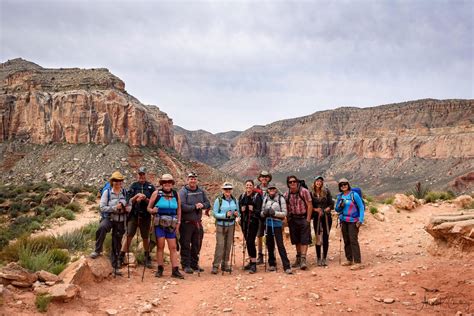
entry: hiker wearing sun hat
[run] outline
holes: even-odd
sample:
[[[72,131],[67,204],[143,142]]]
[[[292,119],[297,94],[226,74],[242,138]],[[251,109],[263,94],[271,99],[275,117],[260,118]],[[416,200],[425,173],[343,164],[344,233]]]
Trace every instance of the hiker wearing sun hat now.
[[[112,239],[111,260],[115,275],[123,275],[119,270],[119,254],[121,247],[122,238],[125,232],[125,222],[127,214],[130,210],[126,200],[126,191],[122,187],[124,179],[123,175],[119,171],[115,171],[111,176],[109,180],[111,184],[111,188],[105,190],[102,194],[100,202],[100,210],[103,215],[98,229],[96,232],[96,240],[95,251],[89,256],[94,259],[101,254],[106,235],[106,234],[112,230]]]
[[[223,182],[225,183],[221,186],[223,193],[216,198],[213,207],[213,215],[216,220],[216,246],[211,274],[217,274],[219,266],[220,264],[222,272],[232,272],[232,260],[229,265],[229,258],[233,245],[233,241],[235,230],[235,219],[239,217],[240,214],[239,209],[238,202],[232,195],[233,185],[229,182]]]
[[[337,196],[336,206],[335,209],[339,216],[342,234],[344,241],[344,248],[347,261],[342,264],[345,266],[354,266],[350,268],[353,270],[361,268],[361,254],[358,239],[359,227],[364,221],[364,213],[365,209],[362,199],[357,192],[352,191],[349,182],[346,178],[341,178],[338,183],[340,193]]]
[[[258,176],[257,179],[260,183],[256,186],[255,190],[260,193],[263,199],[268,189],[268,184],[272,181],[272,176],[267,170],[262,170]],[[263,239],[265,228],[265,221],[263,218],[259,218],[259,226],[257,236],[257,241],[258,253],[257,264],[264,264],[263,253]]]
[[[176,236],[181,222],[181,205],[178,193],[173,188],[175,182],[172,174],[163,174],[159,181],[162,188],[155,191],[151,197],[147,209],[150,214],[154,215],[154,229],[157,242],[157,252],[156,256],[158,264],[157,271],[155,277],[162,277],[164,270],[164,249],[166,240],[170,254],[170,259],[172,267],[172,277],[183,279],[184,277],[179,271]]]

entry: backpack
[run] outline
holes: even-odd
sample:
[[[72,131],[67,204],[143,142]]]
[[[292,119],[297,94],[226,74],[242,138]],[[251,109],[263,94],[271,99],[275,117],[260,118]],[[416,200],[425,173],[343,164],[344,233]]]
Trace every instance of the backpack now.
[[[300,199],[303,200],[305,209],[307,212],[307,206],[306,201],[302,195],[301,194],[301,187],[303,187],[309,190],[306,185],[304,180],[299,180],[298,191],[298,193],[297,194]],[[294,194],[289,192],[291,191],[288,190],[288,192],[287,199],[285,199],[287,204],[288,210],[290,207],[290,194]],[[311,195],[311,192],[310,193]]]
[[[109,183],[108,189],[107,187],[107,183],[101,191],[102,195],[104,193],[102,192],[107,192],[107,206],[109,206],[109,202],[111,197],[111,193],[112,188]],[[126,189],[122,188],[121,191],[121,192],[125,197],[125,198],[127,197],[127,193]],[[101,219],[103,219],[107,217],[109,215],[106,213],[100,212],[101,215]]]
[[[278,197],[278,201],[280,209],[281,211],[281,200],[282,196],[284,199],[284,197],[281,193],[277,193]],[[268,199],[268,195],[266,195],[264,199],[262,205],[262,209],[263,207],[266,203],[266,202]]]
[[[219,200],[219,211],[221,207],[222,206],[222,202],[223,200],[222,195],[220,195],[216,198]],[[238,205],[237,200],[232,196],[234,195],[231,195],[231,199],[235,202],[236,205]]]
[[[156,205],[163,196],[165,196],[165,193],[161,190],[158,191],[158,196],[156,200],[151,204],[155,206],[156,206]],[[172,194],[174,198],[178,201],[178,192],[176,190],[172,190]]]
[[[104,185],[100,190],[99,190],[101,197],[103,193],[107,190],[112,188],[110,182],[111,181],[107,181]]]
[[[357,187],[353,188],[351,188],[351,197],[352,201],[356,206],[356,207],[359,212],[358,206],[354,199],[354,195],[353,192],[356,192],[359,196],[361,199],[365,209],[366,207],[366,205],[364,200],[363,197],[361,188]]]

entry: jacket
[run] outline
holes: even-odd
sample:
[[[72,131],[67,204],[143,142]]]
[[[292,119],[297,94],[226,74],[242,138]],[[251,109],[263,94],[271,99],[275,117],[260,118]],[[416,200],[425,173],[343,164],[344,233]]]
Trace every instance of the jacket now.
[[[362,200],[358,194],[354,191],[350,191],[346,196],[341,193],[337,195],[336,207],[335,210],[339,213],[339,217],[341,221],[348,222],[358,222],[363,223],[364,219],[365,206]]]
[[[205,192],[201,188],[197,187],[196,190],[192,190],[186,185],[179,190],[179,195],[181,203],[181,221],[200,221],[202,217],[202,209],[197,210],[195,204],[200,203],[204,204],[204,209],[210,209],[210,202]]]
[[[241,212],[242,220],[246,222],[249,220],[249,216],[254,219],[259,219],[262,207],[262,203],[263,203],[261,194],[257,192],[253,192],[249,197],[246,193],[241,194],[239,198],[239,203]],[[249,210],[249,206],[250,206],[254,207],[252,211]],[[243,210],[241,209],[244,208]]]
[[[216,224],[220,226],[231,226],[235,224],[235,216],[231,216],[230,218],[227,218],[227,211],[233,211],[231,212],[237,211],[239,217],[240,215],[238,201],[233,198],[229,199],[231,200],[226,200],[225,196],[221,196],[215,199],[213,210],[213,215],[216,219]]]
[[[140,193],[145,194],[146,198],[149,199],[154,191],[155,191],[155,187],[150,183],[146,181],[143,185],[139,182],[134,182],[130,187],[127,193],[127,200],[131,205],[132,209],[130,215],[135,218],[139,216],[145,218],[150,218],[151,216],[149,212],[147,212],[148,201],[144,200],[140,202],[131,203],[131,198]]]
[[[126,213],[124,209],[119,213],[117,210],[117,206],[120,202],[124,207],[131,207],[127,204],[126,197],[126,192],[123,188],[117,195],[112,189],[106,189],[102,194],[100,202],[100,210],[103,217],[108,217],[112,221],[121,222],[125,221],[126,217]]]
[[[266,225],[270,227],[282,227],[284,218],[287,216],[287,207],[285,197],[278,193],[272,198],[267,194],[264,198],[262,208],[261,216],[266,218]],[[276,213],[273,216],[267,215],[271,209]]]
[[[311,193],[313,209],[312,215],[312,219],[318,216],[318,213],[314,210],[320,207],[323,211],[327,208],[334,209],[334,201],[333,201],[331,193],[329,189],[325,187],[325,188],[322,189],[326,191],[326,196],[321,198],[319,198],[313,193]],[[327,213],[323,213],[323,215],[325,214]]]

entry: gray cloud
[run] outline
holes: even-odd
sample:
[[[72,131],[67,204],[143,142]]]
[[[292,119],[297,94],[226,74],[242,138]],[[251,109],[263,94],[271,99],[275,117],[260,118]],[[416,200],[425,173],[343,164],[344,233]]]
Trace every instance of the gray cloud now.
[[[436,98],[472,98],[474,89],[473,78],[473,3],[469,1],[281,1],[277,2],[251,1],[192,2],[112,1],[11,1],[1,1],[0,57],[2,61],[20,56],[46,67],[106,67],[125,81],[127,90],[143,102],[157,105],[174,119],[175,123],[189,129],[203,128],[212,131],[247,128],[254,124],[265,124],[274,120],[308,114],[316,111],[344,105],[369,106],[429,97]]]

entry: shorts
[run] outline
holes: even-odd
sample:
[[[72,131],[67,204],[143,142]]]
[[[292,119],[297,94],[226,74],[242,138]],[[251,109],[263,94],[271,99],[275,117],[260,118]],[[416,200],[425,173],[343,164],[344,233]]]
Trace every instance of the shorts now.
[[[288,222],[291,244],[294,245],[299,244],[303,245],[307,245],[311,244],[311,238],[310,223],[306,222],[306,217],[292,217]]]
[[[139,228],[142,239],[149,239],[150,226],[151,222],[151,218],[144,218],[132,217],[128,220],[127,227],[127,236],[130,237],[134,237],[137,231],[137,228]]]
[[[172,228],[164,228],[160,226],[155,226],[155,233],[157,238],[176,239],[176,231],[171,229]]]
[[[258,229],[257,236],[258,237],[260,238],[264,236],[266,223],[264,218],[259,218],[259,225]]]

